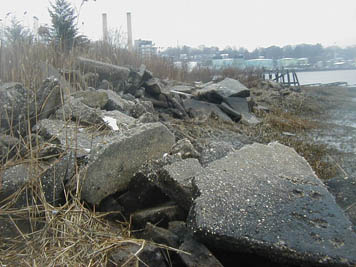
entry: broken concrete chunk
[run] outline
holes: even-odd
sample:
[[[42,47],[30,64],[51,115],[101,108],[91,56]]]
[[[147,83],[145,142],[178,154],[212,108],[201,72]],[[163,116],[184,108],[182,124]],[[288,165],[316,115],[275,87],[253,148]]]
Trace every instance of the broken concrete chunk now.
[[[82,198],[92,204],[98,205],[102,199],[116,192],[120,192],[126,190],[131,179],[136,171],[147,160],[162,158],[163,154],[168,152],[174,143],[175,139],[174,135],[161,123],[153,123],[151,124],[145,124],[129,130],[125,132],[125,135],[114,136],[108,143],[95,147],[91,152],[87,168],[82,174]]]
[[[169,246],[169,247],[178,248],[179,244],[179,240],[178,236],[166,229],[161,227],[156,226],[148,222],[147,222],[145,227],[143,231],[138,233],[134,235],[139,238],[155,242],[157,244],[161,244]]]
[[[4,200],[32,181],[40,179],[41,181],[42,189],[47,202],[53,205],[58,205],[62,200],[64,187],[64,183],[74,175],[75,168],[74,165],[74,157],[71,155],[66,155],[49,164],[51,165],[42,164],[38,166],[32,166],[25,164],[17,165],[4,170],[0,175],[2,177],[1,181],[0,202]],[[31,206],[32,200],[38,196],[30,191],[26,193],[24,190],[19,196],[16,202],[14,203],[15,207],[20,208],[27,207],[28,202]],[[45,171],[38,171],[43,169]]]
[[[196,175],[203,171],[203,169],[200,164],[198,160],[190,158],[185,160],[176,162],[172,164],[163,167],[157,171],[157,179],[149,179],[156,185],[182,208],[187,211],[190,209],[194,196],[192,181]]]
[[[151,79],[145,82],[144,86],[146,90],[147,93],[153,96],[157,96],[161,94],[163,91],[163,86],[159,79],[157,78],[151,78]]]
[[[6,83],[0,86],[0,133],[14,135],[25,135],[28,128],[28,122],[34,120],[35,118],[34,100],[35,96],[34,92],[23,87],[23,85],[19,83]]]
[[[223,267],[223,265],[215,257],[209,250],[206,246],[198,242],[191,238],[187,238],[179,248],[179,250],[184,251],[190,253],[190,255],[185,253],[179,253],[179,255],[184,263],[187,267]]]
[[[257,144],[247,145],[219,160],[210,163],[194,180],[194,184],[200,195],[195,200],[187,221],[189,227],[194,231],[196,236],[207,245],[235,252],[253,251],[262,256],[268,255],[272,260],[288,264],[328,266],[350,266],[356,263],[356,234],[351,230],[352,225],[325,186],[315,175],[308,163],[292,149],[277,143],[272,143],[268,145]]]
[[[86,105],[92,108],[95,108],[104,109],[105,105],[107,105],[109,98],[107,93],[97,90],[99,91],[81,91],[77,92],[74,94],[72,95],[76,98],[80,98],[81,102]]]
[[[56,119],[67,121],[70,120],[76,121],[81,124],[86,125],[91,125],[100,124],[104,123],[103,119],[101,115],[101,111],[90,107],[86,105],[79,99],[72,98],[66,102],[61,108],[56,111],[55,116]]]
[[[229,78],[225,78],[225,79],[219,82],[210,84],[205,87],[194,92],[194,96],[195,95],[202,99],[207,100],[214,103],[220,104],[224,98],[229,97],[246,97],[250,96],[250,90],[245,86],[237,80]]]
[[[223,121],[228,122],[232,122],[231,118],[222,111],[220,110],[218,106],[212,103],[205,102],[192,99],[188,99],[183,101],[183,104],[186,111],[191,117],[204,119],[208,118],[213,115],[217,116],[217,117]]]
[[[229,97],[225,99],[224,98],[224,102],[228,104],[232,109],[241,115],[241,123],[248,125],[256,125],[260,123],[260,122],[250,111],[248,102],[246,98],[236,97]]]
[[[108,101],[104,107],[105,110],[110,111],[117,110],[122,112],[126,114],[129,114],[134,105],[135,104],[131,101],[124,99],[114,91],[110,90],[99,89],[98,92],[107,94],[108,100]]]
[[[344,211],[349,217],[354,226],[355,233],[356,231],[356,177],[340,177],[326,180],[326,184],[329,190],[335,197],[337,203]]]
[[[201,153],[200,162],[203,166],[205,166],[209,163],[224,157],[230,152],[235,150],[234,149],[233,144],[222,141],[213,141],[206,146]]]
[[[242,117],[240,113],[233,109],[225,103],[223,103],[219,105],[220,109],[226,113],[232,120],[236,122],[240,121],[241,117]]]
[[[120,81],[124,81],[128,79],[130,73],[130,69],[123,67],[89,59],[81,57],[77,57],[77,63],[79,67],[82,71],[86,73],[87,72],[96,73],[99,75],[99,79],[102,80],[106,79],[112,82],[116,84]]]
[[[147,222],[164,227],[166,227],[169,221],[180,220],[184,220],[186,217],[186,213],[177,205],[173,203],[168,203],[163,205],[138,211],[131,214],[132,218],[132,223],[136,229],[140,229],[144,228]]]
[[[39,110],[37,111],[38,115],[38,119],[42,119],[49,118],[49,116],[53,114],[62,106],[62,102],[64,98],[64,94],[63,90],[60,85],[60,83],[58,79],[54,77],[50,77],[45,80],[44,81],[40,89],[36,91],[36,99]]]
[[[35,133],[37,133],[47,141],[52,144],[59,145],[61,149],[66,151],[70,150],[78,157],[80,157],[88,155],[94,147],[107,143],[110,137],[103,134],[99,135],[97,133],[90,131],[90,129],[82,127],[73,122],[66,122],[58,120],[50,120],[46,119],[38,122],[32,131]]]

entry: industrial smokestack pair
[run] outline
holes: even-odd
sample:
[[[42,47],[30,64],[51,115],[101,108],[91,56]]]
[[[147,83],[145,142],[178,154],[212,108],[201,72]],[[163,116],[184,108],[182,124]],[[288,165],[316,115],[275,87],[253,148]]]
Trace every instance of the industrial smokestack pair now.
[[[132,50],[133,46],[132,39],[132,30],[131,17],[131,13],[129,12],[127,12],[127,23],[128,41],[128,49],[131,50]],[[108,35],[107,18],[107,14],[105,13],[102,14],[103,26],[103,40],[104,42],[108,42]]]

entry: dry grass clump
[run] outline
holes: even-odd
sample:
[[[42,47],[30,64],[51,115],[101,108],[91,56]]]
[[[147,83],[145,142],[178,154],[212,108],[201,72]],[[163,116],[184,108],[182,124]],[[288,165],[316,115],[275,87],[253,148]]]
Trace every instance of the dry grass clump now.
[[[19,209],[10,208],[6,206],[1,207],[1,217],[4,219],[8,217],[15,226],[16,222],[12,218],[28,220],[33,224],[35,222],[42,227],[29,234],[21,232],[20,228],[17,228],[20,235],[16,238],[3,239],[0,246],[0,264],[8,266],[13,266],[17,265],[24,266],[106,266],[109,260],[110,254],[117,249],[123,247],[129,243],[133,243],[142,246],[144,241],[130,238],[129,224],[117,223],[114,226],[104,219],[107,213],[101,213],[93,212],[83,206],[78,196],[68,195],[65,204],[59,207],[53,207],[44,200],[39,205],[34,205]]]

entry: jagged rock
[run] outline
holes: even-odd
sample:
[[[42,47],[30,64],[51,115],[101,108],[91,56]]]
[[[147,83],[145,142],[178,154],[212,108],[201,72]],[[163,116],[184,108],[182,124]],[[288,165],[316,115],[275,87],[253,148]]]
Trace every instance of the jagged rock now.
[[[183,101],[183,105],[185,109],[189,115],[195,118],[207,118],[213,115],[217,116],[217,117],[223,121],[228,122],[232,122],[231,118],[223,112],[220,110],[218,106],[212,103],[205,102],[192,99],[188,99]]]
[[[199,158],[200,156],[199,152],[195,149],[191,142],[186,138],[184,138],[180,140],[172,147],[170,154],[174,155],[175,154],[180,154],[180,155],[182,159],[191,158]]]
[[[49,116],[55,113],[62,105],[62,99],[64,99],[64,94],[63,90],[60,85],[60,83],[58,79],[52,76],[52,77],[45,79],[41,87],[36,93],[36,100],[39,108],[38,113],[38,119],[44,119],[49,118]]]
[[[34,92],[23,87],[23,85],[19,83],[6,83],[0,86],[0,133],[14,135],[26,135],[27,128],[29,122],[34,121],[35,117],[35,112],[33,102],[35,96]]]
[[[71,120],[76,121],[80,124],[86,125],[90,125],[103,124],[104,122],[101,116],[101,114],[100,110],[95,109],[88,106],[84,104],[81,100],[81,99],[70,98],[60,109],[56,111],[55,116],[56,119],[67,121]]]
[[[77,63],[80,69],[81,70],[86,73],[89,72],[93,73],[97,73],[99,76],[99,80],[107,80],[113,83],[114,87],[121,86],[123,82],[127,81],[129,77],[130,71],[128,68],[122,67],[93,60],[81,57],[77,57]]]
[[[107,93],[97,90],[99,91],[83,91],[77,92],[74,94],[72,95],[76,98],[79,98],[82,103],[92,108],[95,108],[104,109],[104,108],[108,103],[109,98]]]
[[[151,78],[151,79],[145,82],[144,86],[146,90],[147,93],[153,96],[157,96],[161,94],[163,91],[163,86],[158,78]]]
[[[158,187],[181,207],[188,212],[191,207],[192,203],[195,196],[193,188],[192,181],[196,175],[203,171],[203,169],[200,164],[198,160],[190,158],[182,161],[179,161],[161,168],[157,172],[157,177],[149,177],[149,180]]]
[[[187,238],[193,238],[193,233],[187,228],[186,223],[185,221],[170,221],[168,225],[168,230],[173,233],[178,237],[179,244],[183,243],[183,241]]]
[[[3,163],[12,158],[17,154],[21,154],[24,150],[24,146],[19,139],[13,136],[5,135],[0,134],[0,162],[4,162]]]
[[[204,166],[205,166],[209,163],[224,157],[230,152],[235,150],[232,144],[222,141],[213,141],[215,142],[210,142],[203,150],[201,154],[200,161],[200,163]]]
[[[196,90],[193,94],[197,96],[201,99],[218,104],[222,102],[224,98],[229,97],[246,97],[250,96],[250,90],[245,86],[237,80],[236,80],[230,78],[226,78],[218,83],[212,83],[201,89]]]
[[[142,232],[138,232],[135,236],[141,239],[152,241],[158,244],[163,244],[169,246],[169,247],[178,248],[179,244],[179,237],[173,233],[166,229],[161,227],[156,226],[148,222],[147,222],[145,227],[143,231]]]
[[[108,101],[104,107],[104,109],[108,111],[117,110],[126,114],[129,115],[135,104],[131,101],[124,99],[114,91],[110,90],[99,89],[98,92],[105,93],[107,94],[108,100]]]
[[[148,163],[143,166],[140,170],[136,172],[134,176],[131,180],[128,187],[128,191],[121,195],[118,199],[119,203],[124,207],[126,215],[128,214],[141,209],[145,209],[154,206],[161,205],[169,200],[167,196],[156,186],[149,181],[147,176],[152,175],[151,169],[153,168],[152,164]]]
[[[234,110],[238,112],[241,116],[241,123],[248,125],[255,125],[261,122],[250,112],[248,101],[245,99],[247,98],[233,97],[229,97],[224,99],[224,103],[225,102]]]
[[[161,123],[152,123],[136,127],[125,132],[125,135],[114,136],[108,143],[95,147],[91,152],[86,170],[82,174],[82,198],[92,204],[98,205],[102,199],[116,192],[120,192],[126,190],[132,176],[143,163],[148,160],[161,158],[164,153],[168,152],[174,143],[175,136]]]
[[[236,122],[240,121],[242,117],[240,113],[233,109],[228,105],[225,103],[223,103],[219,105],[220,109],[226,113],[232,120]]]
[[[335,196],[337,204],[340,206],[349,217],[354,226],[355,233],[356,231],[356,177],[345,177],[343,178],[340,177],[336,178],[330,179],[325,182],[330,192]]]
[[[186,213],[177,205],[173,203],[168,203],[166,204],[138,211],[131,214],[132,223],[136,229],[140,229],[144,228],[147,222],[164,227],[167,226],[169,221],[180,220],[184,220],[186,217]]]
[[[130,115],[135,118],[139,118],[141,116],[146,113],[154,113],[154,109],[153,105],[151,101],[146,101],[135,99],[134,103],[135,103],[131,110],[130,111]]]
[[[198,242],[191,238],[187,238],[179,248],[179,250],[190,253],[191,254],[187,254],[180,251],[179,255],[187,267],[223,267],[223,265],[215,257],[206,246]]]
[[[166,256],[162,249],[152,244],[147,243],[142,247],[140,243],[128,242],[127,243],[123,242],[123,245],[113,251],[110,258],[108,266],[111,267],[118,266],[122,266],[125,264],[126,267],[145,267],[149,266],[160,267],[167,267],[169,266],[166,261]]]
[[[66,150],[70,150],[78,156],[76,157],[80,157],[88,155],[94,147],[107,143],[110,137],[103,134],[99,134],[96,132],[91,132],[89,129],[78,126],[75,122],[66,122],[59,120],[50,120],[46,119],[38,122],[36,126],[34,127],[33,132],[39,134],[46,141],[52,144],[58,145],[61,149]]]
[[[53,205],[57,205],[62,199],[63,189],[64,182],[68,180],[73,175],[75,170],[74,165],[74,157],[69,154],[58,159],[49,165],[47,164],[41,164],[38,166],[31,166],[24,164],[17,165],[4,170],[1,175],[2,177],[2,184],[0,194],[0,201],[2,201],[11,195],[31,181],[40,179],[44,195],[47,201]],[[15,206],[18,207],[27,207],[27,202],[32,203],[32,192],[28,192],[26,197],[26,192],[23,192],[17,200]]]
[[[308,163],[292,149],[277,143],[266,145],[258,144],[248,145],[237,151],[230,153],[224,158],[213,162],[206,167],[203,172],[195,177],[194,184],[199,195],[195,200],[187,221],[189,227],[194,231],[196,236],[207,245],[235,252],[250,252],[266,256],[275,261],[287,264],[331,266],[350,266],[356,264],[356,235],[351,229],[352,225],[325,186],[315,175]]]

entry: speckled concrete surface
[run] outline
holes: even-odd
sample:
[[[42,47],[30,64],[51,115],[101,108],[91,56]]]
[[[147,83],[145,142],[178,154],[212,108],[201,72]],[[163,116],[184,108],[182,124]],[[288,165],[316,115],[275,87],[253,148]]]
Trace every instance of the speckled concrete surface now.
[[[246,146],[208,165],[204,172],[195,178],[195,185],[200,194],[191,210],[187,221],[189,226],[201,240],[213,246],[232,251],[246,251],[269,257],[280,262],[330,266],[344,265],[349,266],[356,263],[356,236],[351,229],[351,224],[324,185],[315,175],[307,162],[292,149],[277,143],[273,143],[268,145],[256,144]]]

